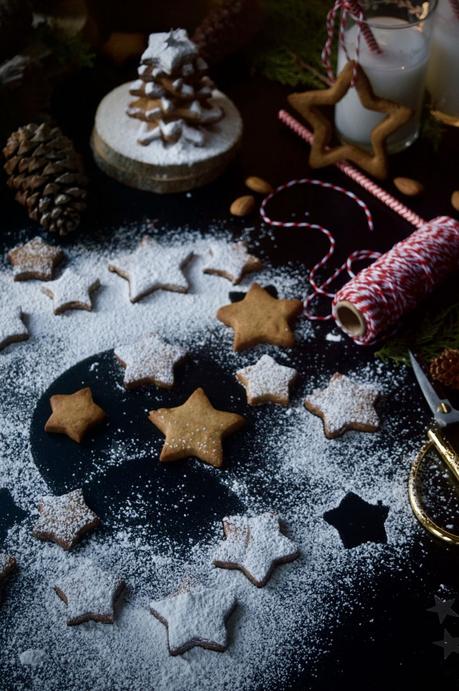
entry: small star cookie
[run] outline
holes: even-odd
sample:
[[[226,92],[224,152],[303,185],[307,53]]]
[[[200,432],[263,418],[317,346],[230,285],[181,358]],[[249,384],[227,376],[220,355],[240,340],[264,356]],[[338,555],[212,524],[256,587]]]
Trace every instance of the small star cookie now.
[[[1,593],[1,589],[17,566],[15,558],[3,552],[0,552],[0,595]]]
[[[91,311],[92,309],[91,293],[101,286],[99,280],[78,274],[71,269],[66,269],[60,278],[41,287],[42,292],[53,300],[53,306],[54,314],[58,315],[67,310],[76,309]]]
[[[58,394],[51,396],[50,401],[52,412],[45,425],[45,431],[53,433],[64,434],[77,443],[81,443],[88,431],[106,419],[106,414],[103,409],[94,402],[90,387],[86,387],[71,394],[67,395],[63,394]]]
[[[114,624],[114,609],[125,588],[125,583],[121,578],[105,572],[88,559],[83,559],[75,568],[59,580],[58,584],[53,587],[58,596],[67,606],[67,625],[72,626],[81,624],[91,620],[100,623]]]
[[[159,387],[170,388],[174,385],[174,367],[185,358],[187,351],[182,347],[169,344],[155,334],[150,334],[135,342],[117,347],[114,352],[117,359],[125,369],[124,386],[128,389],[148,384],[154,384]]]
[[[64,253],[61,248],[52,246],[44,242],[42,238],[38,236],[23,245],[19,245],[8,252],[7,257],[13,267],[13,275],[15,281],[22,281],[34,279],[47,281],[51,279],[55,268],[64,257]]]
[[[182,269],[192,256],[192,252],[188,249],[183,247],[165,247],[148,237],[144,237],[139,246],[134,252],[109,263],[109,270],[116,273],[127,280],[129,284],[129,297],[132,302],[136,302],[151,292],[160,289],[178,292],[187,292],[189,287],[187,280],[183,274]]]
[[[243,300],[221,307],[217,313],[217,319],[234,330],[233,350],[238,351],[263,343],[284,347],[292,347],[295,343],[294,335],[290,327],[291,322],[300,314],[303,308],[302,300],[282,300],[274,298],[263,288],[255,282],[246,294]]]
[[[247,273],[257,271],[262,268],[262,262],[255,256],[248,253],[245,243],[241,241],[236,243],[227,244],[219,243],[211,243],[206,260],[206,264],[203,268],[204,273],[219,275],[228,279],[234,284],[238,284]]]
[[[325,389],[315,389],[305,400],[304,405],[312,413],[322,418],[325,436],[330,439],[337,437],[349,430],[353,430],[369,432],[376,432],[379,428],[379,419],[374,407],[379,394],[378,390],[371,386],[358,384],[343,374],[335,373]]]
[[[245,387],[247,394],[247,400],[250,405],[257,405],[270,402],[288,406],[290,386],[297,377],[297,371],[293,368],[278,364],[273,358],[265,354],[258,361],[255,365],[246,367],[236,372],[236,379]]]
[[[161,600],[151,602],[150,611],[157,619],[167,627],[168,644],[170,655],[179,655],[196,646],[224,653],[228,644],[227,639],[226,622],[237,603],[234,593],[227,589],[213,588],[198,588],[193,590],[178,593],[167,597]]]
[[[101,523],[99,517],[86,505],[81,488],[77,489],[66,494],[59,496],[48,495],[43,497],[38,504],[39,517],[33,528],[32,533],[38,539],[55,542],[65,550],[70,550],[81,538],[85,534],[96,529]]]
[[[0,350],[12,343],[28,339],[29,333],[27,328],[22,320],[22,308],[16,305],[10,305],[3,303],[0,308]]]
[[[223,463],[222,439],[242,427],[245,423],[245,418],[237,414],[218,410],[213,407],[202,388],[197,388],[183,405],[173,408],[163,408],[150,411],[148,416],[150,420],[166,437],[160,456],[160,462],[175,461],[193,456],[215,467],[221,467]]]
[[[271,513],[265,513],[255,516],[233,516],[224,518],[223,523],[226,540],[221,543],[213,559],[213,564],[218,567],[229,569],[239,569],[256,587],[263,587],[268,581],[275,567],[294,560],[299,556],[299,552],[295,544],[281,532],[278,515]]]

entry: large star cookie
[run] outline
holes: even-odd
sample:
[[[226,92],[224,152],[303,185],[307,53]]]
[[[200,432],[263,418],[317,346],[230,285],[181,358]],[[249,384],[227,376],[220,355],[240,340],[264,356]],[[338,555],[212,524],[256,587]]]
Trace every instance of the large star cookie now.
[[[134,252],[109,263],[109,270],[116,273],[127,280],[129,284],[129,295],[131,302],[136,302],[151,292],[160,289],[178,292],[187,292],[189,287],[186,279],[182,272],[183,267],[193,255],[189,249],[181,247],[164,247],[151,238],[144,237],[139,246]]]
[[[167,597],[161,600],[151,602],[150,609],[152,614],[167,627],[169,651],[171,655],[178,655],[196,646],[222,652],[227,649],[227,639],[226,622],[238,602],[233,592],[227,589],[205,588],[199,588],[194,590],[182,592]]]
[[[66,269],[60,278],[41,287],[42,292],[53,300],[53,306],[54,314],[60,314],[67,310],[76,309],[91,311],[92,309],[91,293],[97,289],[100,285],[99,279],[95,279],[91,277],[78,274],[71,269]]]
[[[106,415],[103,409],[94,402],[91,390],[88,386],[72,394],[58,394],[51,396],[50,401],[52,412],[45,425],[45,431],[53,433],[66,434],[69,438],[78,443],[81,443],[88,431],[105,420]]]
[[[323,422],[325,436],[330,439],[341,435],[348,430],[374,432],[379,429],[379,419],[374,406],[379,394],[378,390],[372,386],[359,384],[342,374],[336,372],[325,389],[315,389],[305,400],[304,405],[311,412],[321,417]]]
[[[226,278],[234,284],[238,284],[247,273],[260,270],[262,266],[262,262],[256,257],[248,253],[245,243],[241,241],[236,243],[227,244],[219,243],[211,243],[203,270],[205,273],[218,275]]]
[[[133,343],[116,347],[114,352],[116,357],[125,369],[124,384],[127,389],[147,384],[154,384],[159,387],[170,388],[174,385],[174,367],[188,354],[185,349],[179,346],[169,344],[155,334],[150,334]]]
[[[278,565],[292,561],[299,556],[299,552],[295,544],[281,532],[278,515],[271,513],[265,513],[255,516],[233,516],[224,518],[223,523],[226,540],[221,543],[216,552],[213,559],[213,564],[221,568],[241,570],[248,579],[258,587],[263,587],[268,581],[274,569]]]
[[[243,300],[221,307],[216,314],[217,318],[226,325],[232,327],[234,331],[233,350],[238,351],[263,343],[286,347],[292,347],[295,343],[294,335],[290,327],[291,322],[299,315],[303,308],[303,303],[299,300],[282,300],[274,298],[264,289],[255,282],[250,288]]]
[[[3,552],[0,552],[0,595],[3,586],[12,573],[16,567],[16,559],[13,557]]]
[[[114,608],[125,588],[125,583],[121,578],[105,572],[88,559],[83,559],[77,566],[66,575],[60,579],[58,584],[53,587],[59,597],[67,606],[67,625],[71,626],[81,624],[91,620],[96,622],[113,624],[114,620]]]
[[[265,354],[260,358],[256,364],[244,368],[236,372],[236,379],[245,387],[247,394],[247,400],[250,405],[256,405],[270,402],[284,405],[288,405],[289,399],[290,386],[297,376],[297,371],[293,368],[278,364],[273,358]]]
[[[47,495],[43,497],[38,504],[39,517],[33,528],[32,533],[38,539],[55,542],[65,550],[70,550],[81,538],[85,534],[96,529],[101,523],[99,517],[86,505],[81,488],[60,496]]]
[[[22,320],[22,308],[16,305],[8,305],[4,301],[0,307],[0,350],[12,343],[26,340],[29,336],[28,330]]]
[[[7,257],[13,267],[14,281],[23,281],[31,279],[45,280],[47,281],[51,279],[53,275],[54,269],[64,256],[62,249],[45,243],[41,237],[37,236],[25,244],[17,246],[8,252]]]
[[[202,388],[197,388],[183,405],[173,408],[163,408],[155,410],[149,412],[149,419],[166,437],[160,456],[162,462],[174,461],[193,456],[215,467],[221,467],[223,463],[222,439],[242,427],[245,423],[244,417],[235,413],[226,412],[215,409],[210,402]]]

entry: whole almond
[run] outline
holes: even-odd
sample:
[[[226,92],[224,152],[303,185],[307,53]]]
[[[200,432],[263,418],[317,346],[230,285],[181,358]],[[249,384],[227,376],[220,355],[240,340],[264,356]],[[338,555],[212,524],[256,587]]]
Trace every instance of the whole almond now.
[[[453,192],[451,196],[451,203],[453,207],[456,211],[459,211],[459,190],[457,190]]]
[[[234,200],[230,207],[230,213],[233,215],[242,217],[251,214],[255,210],[256,206],[255,198],[251,195],[244,195]]]
[[[245,184],[248,188],[254,192],[265,195],[269,194],[274,190],[271,184],[265,180],[257,176],[250,176],[245,179]]]
[[[407,196],[416,196],[422,193],[424,189],[423,185],[419,181],[412,179],[404,177],[398,177],[393,180],[393,182],[396,188],[403,194]]]

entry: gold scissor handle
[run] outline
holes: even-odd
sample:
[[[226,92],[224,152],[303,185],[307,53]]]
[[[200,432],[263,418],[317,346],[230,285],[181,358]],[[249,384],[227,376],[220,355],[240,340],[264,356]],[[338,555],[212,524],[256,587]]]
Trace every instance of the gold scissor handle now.
[[[428,441],[421,449],[412,465],[410,472],[408,489],[409,495],[409,500],[413,511],[418,521],[422,524],[424,528],[436,537],[450,544],[459,545],[459,535],[450,532],[435,523],[426,512],[423,507],[419,497],[418,484],[418,479],[422,465],[427,458],[430,451],[436,451],[437,447],[433,441]]]

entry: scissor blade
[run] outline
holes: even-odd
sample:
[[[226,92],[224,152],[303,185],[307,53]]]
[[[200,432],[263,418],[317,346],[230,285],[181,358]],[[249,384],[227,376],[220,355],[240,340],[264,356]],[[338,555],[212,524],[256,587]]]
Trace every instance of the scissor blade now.
[[[434,417],[440,424],[444,425],[444,416],[439,412],[439,407],[442,401],[434,389],[421,367],[419,363],[411,351],[409,350],[409,354],[410,360],[415,376],[427,402],[432,411]]]

